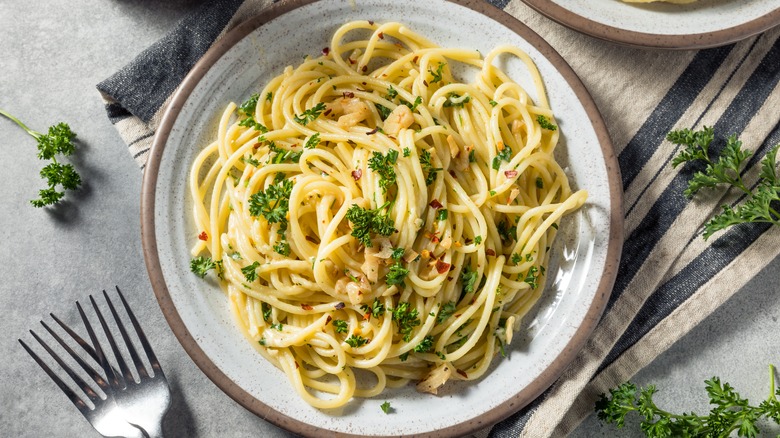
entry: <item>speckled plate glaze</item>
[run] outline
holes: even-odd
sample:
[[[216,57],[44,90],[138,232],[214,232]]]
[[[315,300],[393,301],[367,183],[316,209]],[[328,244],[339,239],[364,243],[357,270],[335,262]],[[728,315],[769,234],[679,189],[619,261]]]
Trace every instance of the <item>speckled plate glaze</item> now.
[[[515,19],[481,0],[395,0],[325,0],[317,2],[303,0],[280,3],[230,32],[196,65],[170,103],[156,137],[146,169],[142,192],[142,235],[147,266],[160,306],[175,334],[197,365],[226,393],[258,416],[289,430],[308,436],[392,436],[415,435],[444,436],[460,435],[491,425],[525,406],[552,384],[580,349],[598,321],[614,282],[622,243],[622,212],[619,170],[605,126],[590,96],[569,66],[546,42]],[[541,70],[563,137],[557,151],[575,186],[589,190],[589,203],[561,224],[545,294],[513,341],[507,358],[496,358],[488,375],[475,382],[455,382],[438,396],[418,394],[412,386],[390,390],[373,399],[355,399],[340,411],[318,411],[301,400],[282,373],[262,358],[236,328],[225,297],[218,284],[189,273],[189,250],[197,234],[191,218],[192,204],[186,185],[189,169],[197,152],[214,138],[218,119],[228,101],[241,102],[287,65],[299,63],[305,55],[316,55],[327,45],[334,30],[344,22],[358,19],[401,22],[443,46],[474,48],[486,53],[495,45],[511,43],[527,51]],[[506,58],[503,68],[530,91],[532,81],[518,60]],[[385,401],[391,402],[394,412],[387,416],[379,407]]]
[[[729,44],[759,33],[780,24],[780,2],[776,0],[702,0],[688,4],[650,3],[625,3],[619,0],[521,0],[544,15],[566,26],[592,36],[625,45],[670,49],[699,49]]]

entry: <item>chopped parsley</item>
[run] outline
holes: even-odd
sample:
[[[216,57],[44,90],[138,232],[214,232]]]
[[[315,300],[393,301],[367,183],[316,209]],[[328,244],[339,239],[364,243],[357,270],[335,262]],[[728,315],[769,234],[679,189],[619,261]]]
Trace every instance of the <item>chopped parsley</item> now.
[[[543,129],[547,129],[548,130],[553,131],[557,130],[557,125],[552,124],[549,119],[545,116],[541,115],[537,115],[536,121],[538,122]]]
[[[389,187],[396,183],[396,174],[393,165],[397,163],[398,156],[399,154],[397,150],[391,148],[386,155],[376,151],[372,153],[372,157],[368,160],[368,167],[380,175],[379,185],[385,193]]]
[[[271,102],[273,97],[273,93],[272,92],[268,92],[266,95],[266,101]]]
[[[435,83],[443,81],[442,80],[442,72],[445,65],[445,63],[439,63],[437,67],[436,71],[434,71],[429,67],[428,71],[431,73],[432,77],[431,83]]]
[[[375,106],[379,112],[380,116],[383,121],[386,120],[392,111],[391,109],[380,104],[375,104]]]
[[[389,414],[393,409],[388,401],[386,401],[380,405],[381,410],[386,414]]]
[[[278,323],[270,325],[270,328],[275,329],[278,331],[282,331],[283,329],[283,324],[281,323]]]
[[[466,103],[470,102],[471,97],[467,94],[461,96],[456,93],[449,93],[447,98],[443,105],[444,108],[451,107],[458,107],[462,108]]]
[[[504,146],[504,148],[500,151],[498,153],[493,159],[492,164],[492,168],[495,170],[499,170],[501,161],[506,161],[506,162],[510,161],[512,154],[512,149],[508,146]]]
[[[396,231],[393,220],[388,217],[388,208],[390,204],[389,202],[373,210],[365,209],[356,204],[352,205],[348,210],[346,216],[348,220],[352,223],[352,230],[351,235],[365,246],[372,247],[371,234],[378,234],[384,236],[390,236]]]
[[[398,334],[403,335],[403,340],[407,343],[411,338],[414,327],[419,326],[421,321],[418,318],[418,310],[414,308],[410,308],[410,302],[400,302],[396,308],[392,310],[392,318],[398,326]]]
[[[337,333],[347,333],[348,331],[348,325],[347,321],[335,319],[332,323],[335,329],[336,334]]]
[[[433,344],[433,336],[426,336],[419,344],[414,347],[413,351],[419,353],[426,353],[433,349],[434,345]]]
[[[503,220],[497,224],[497,230],[502,242],[507,243],[512,242],[515,240],[517,233],[517,225],[510,225],[510,221]]]
[[[443,305],[437,317],[437,323],[441,323],[448,319],[456,310],[456,301],[450,301]]]
[[[536,180],[536,187],[540,189],[544,188],[544,183],[542,178],[541,177],[537,177]]]
[[[354,348],[356,348],[366,344],[368,340],[359,335],[352,334],[349,338],[348,337],[345,341],[348,345]]]
[[[367,313],[370,313],[374,318],[378,318],[383,315],[385,311],[385,307],[378,298],[376,298],[371,305],[365,304],[361,306],[361,310]]]
[[[409,157],[411,155],[411,151],[410,148],[406,147],[403,150],[403,157]]]
[[[498,104],[496,101],[491,99],[489,102],[490,105],[494,107]]]
[[[272,307],[266,303],[264,301],[261,305],[262,314],[263,316],[263,320],[267,322],[271,320]]]
[[[238,110],[239,113],[245,115],[250,116],[255,113],[259,97],[259,94],[256,93],[251,95],[251,96],[248,100],[241,104]]]
[[[256,121],[252,115],[249,115],[239,123],[239,126],[245,127],[252,128],[262,133],[267,133],[269,129],[262,124]]]
[[[446,361],[446,357],[445,354],[439,351],[435,352],[435,354],[442,360]]]
[[[213,261],[211,257],[206,257],[200,256],[192,259],[190,265],[191,271],[203,279],[208,271],[217,268],[217,262]]]
[[[437,175],[437,171],[444,170],[441,168],[434,168],[432,162],[432,158],[430,152],[426,150],[421,151],[419,160],[423,171],[427,172],[426,181],[425,179],[426,185],[431,185],[436,179]]]
[[[446,209],[440,209],[437,211],[436,220],[441,221],[447,220],[448,218],[448,210]]]
[[[304,111],[300,116],[298,115],[294,115],[294,121],[305,126],[309,123],[317,119],[322,112],[325,111],[326,107],[325,103],[321,102],[315,106],[311,108]]]
[[[240,158],[240,162],[241,161],[245,163],[259,168],[261,164],[258,160],[254,159],[251,155],[247,154],[246,156]]]
[[[284,240],[281,240],[275,244],[273,248],[275,252],[285,257],[290,255],[291,251],[290,245],[289,245],[288,241]]]
[[[403,284],[404,280],[408,274],[409,270],[403,267],[400,261],[398,261],[391,265],[385,279],[388,285],[394,285]]]
[[[319,146],[320,140],[320,135],[319,133],[315,133],[307,140],[304,146],[305,149],[311,149],[316,148],[318,144]]]
[[[513,253],[511,256],[511,260],[515,265],[519,264],[522,260],[522,257],[517,253]]]
[[[293,151],[278,147],[273,141],[269,143],[270,151],[275,153],[274,157],[270,160],[272,164],[278,164],[283,163],[289,160],[294,163],[298,163],[303,152],[304,151]]]
[[[532,266],[529,270],[524,280],[523,281],[531,286],[531,289],[536,289],[538,286],[539,270],[536,266]]]
[[[260,261],[255,261],[255,262],[241,269],[241,270],[245,277],[248,282],[253,282],[257,280],[257,274],[256,270],[260,265]]]
[[[400,260],[403,256],[405,252],[404,248],[398,247],[400,248],[394,248],[391,255],[391,258],[395,260]]]
[[[286,217],[289,209],[289,198],[293,185],[291,180],[285,179],[269,186],[266,190],[257,192],[250,197],[249,204],[249,211],[252,216],[262,216],[270,223],[281,223],[286,230],[287,221]]]
[[[388,88],[387,93],[387,98],[389,99],[393,99],[398,96],[398,92],[391,86]]]
[[[474,292],[476,284],[478,278],[478,274],[476,270],[472,271],[468,266],[461,273],[460,278],[462,285],[462,291],[461,298],[466,295],[470,293]]]
[[[408,101],[401,99],[401,103],[405,105],[411,109],[411,111],[415,111],[420,104],[422,104],[422,98],[421,96],[417,96],[414,101],[413,103],[409,103]]]
[[[479,235],[475,237],[474,242],[478,245],[482,243],[482,239],[483,240],[481,235]]]

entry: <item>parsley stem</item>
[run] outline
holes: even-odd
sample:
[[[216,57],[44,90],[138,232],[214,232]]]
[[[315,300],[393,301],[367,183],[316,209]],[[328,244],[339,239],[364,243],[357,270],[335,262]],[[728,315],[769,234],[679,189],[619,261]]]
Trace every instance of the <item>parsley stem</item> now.
[[[770,378],[770,395],[768,399],[771,400],[777,400],[776,396],[775,375],[775,368],[773,364],[769,364]]]
[[[30,135],[37,140],[42,134],[38,132],[34,131],[29,128],[22,122],[17,118],[5,111],[0,108],[0,115],[2,115],[13,121],[22,128]]]

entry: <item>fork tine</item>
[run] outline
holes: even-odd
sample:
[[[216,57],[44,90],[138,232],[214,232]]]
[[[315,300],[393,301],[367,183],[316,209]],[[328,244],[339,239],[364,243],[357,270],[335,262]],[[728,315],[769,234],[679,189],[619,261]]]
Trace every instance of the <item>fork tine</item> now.
[[[126,331],[122,322],[105,290],[103,290],[103,294],[108,304],[110,311],[113,316],[121,335],[130,354],[132,360],[141,378],[145,378],[149,376],[133,344]]]
[[[115,340],[109,328],[92,295],[88,296],[97,315],[104,332],[113,352],[123,377],[125,386],[130,382],[135,382],[135,380],[118,348]]]
[[[163,371],[155,354],[142,329],[135,316],[118,286],[115,286],[121,301],[128,315],[150,363],[156,377],[159,374],[163,375]]]
[[[66,325],[58,318],[52,313],[49,315],[59,324],[61,328],[73,338],[84,350],[92,359],[99,363],[100,361],[94,349],[85,341],[69,327]]]
[[[105,391],[108,387],[108,385],[100,374],[97,372],[78,355],[73,350],[68,344],[63,341],[61,337],[42,321],[40,322],[49,333],[65,350],[90,376],[97,384],[102,389]],[[69,333],[79,343],[84,343],[83,339],[70,330]]]
[[[51,349],[34,331],[30,330],[31,334],[52,357],[58,364],[74,381],[78,386],[93,403],[101,397],[95,392],[93,388],[89,385],[77,374],[60,358],[58,354]]]
[[[42,361],[38,355],[20,339],[18,340],[22,346],[27,352],[36,362],[67,396],[82,414],[86,416],[89,412],[89,408],[81,398],[53,372],[46,363]]]
[[[119,387],[118,374],[109,363],[106,357],[90,323],[89,322],[83,309],[79,302],[77,300],[76,305],[94,348],[94,351],[97,357],[97,361],[103,369],[110,387]]]

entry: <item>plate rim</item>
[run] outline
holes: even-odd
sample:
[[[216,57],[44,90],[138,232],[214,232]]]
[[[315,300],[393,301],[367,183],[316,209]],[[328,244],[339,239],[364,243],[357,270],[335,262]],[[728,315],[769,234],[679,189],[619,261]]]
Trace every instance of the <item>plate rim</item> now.
[[[597,22],[566,9],[550,0],[521,0],[527,5],[539,13],[564,26],[584,34],[603,40],[630,47],[677,50],[703,49],[717,47],[740,41],[768,30],[780,24],[780,6],[769,13],[757,18],[738,25],[711,32],[707,32],[687,34],[658,34],[635,31],[620,28]]]
[[[362,436],[324,429],[301,421],[277,411],[254,397],[230,379],[216,366],[200,347],[187,328],[173,303],[166,285],[157,248],[155,222],[155,192],[161,159],[172,127],[189,96],[214,63],[236,44],[264,23],[319,0],[289,0],[274,4],[230,30],[206,52],[184,79],[168,103],[154,138],[145,168],[141,190],[141,235],[144,258],[151,285],[165,319],[179,342],[190,357],[206,376],[229,397],[259,417],[289,431],[307,436],[316,436],[324,432],[346,437]],[[505,26],[529,43],[547,59],[571,87],[591,122],[603,154],[611,205],[609,216],[610,229],[603,272],[592,301],[581,325],[548,367],[528,385],[504,403],[474,418],[440,429],[423,433],[424,436],[449,436],[469,433],[502,420],[529,404],[555,382],[580,351],[600,320],[617,275],[623,240],[623,228],[622,185],[617,157],[604,122],[592,97],[569,64],[539,35],[514,17],[482,0],[445,0],[483,15]]]

